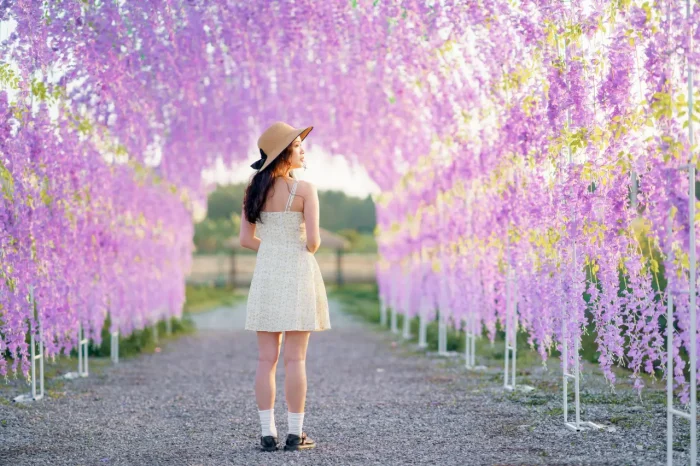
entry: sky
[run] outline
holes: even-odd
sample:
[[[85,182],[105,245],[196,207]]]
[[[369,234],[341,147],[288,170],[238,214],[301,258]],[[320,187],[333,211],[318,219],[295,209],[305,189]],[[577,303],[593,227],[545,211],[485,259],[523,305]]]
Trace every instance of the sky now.
[[[332,155],[317,145],[313,145],[313,147],[305,148],[305,161],[307,165],[307,170],[301,169],[294,171],[297,178],[313,183],[320,190],[340,190],[351,196],[363,197],[381,192],[379,187],[371,180],[364,167],[350,163],[344,157],[337,155]],[[228,167],[220,162],[202,175],[206,182],[216,182],[221,184],[246,182],[255,171],[249,166],[258,159],[251,150],[250,160]]]

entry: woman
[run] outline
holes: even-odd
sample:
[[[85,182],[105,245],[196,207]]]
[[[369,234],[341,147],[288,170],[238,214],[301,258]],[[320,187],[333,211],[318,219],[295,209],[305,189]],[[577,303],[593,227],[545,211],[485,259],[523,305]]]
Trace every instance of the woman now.
[[[284,450],[298,450],[314,448],[316,444],[302,430],[307,385],[305,359],[310,332],[330,329],[326,291],[314,254],[320,246],[319,217],[319,203],[316,188],[309,183],[297,181],[291,171],[304,166],[304,151],[300,145],[313,128],[297,129],[278,121],[263,133],[257,142],[262,158],[251,166],[258,170],[248,186],[244,197],[240,237],[241,246],[257,251],[256,264],[247,302],[246,330],[256,330],[259,353],[255,384],[255,390],[262,431],[261,447],[264,452],[278,450],[277,435],[274,417],[275,375],[283,331],[284,339],[285,394],[288,407],[288,434]]]

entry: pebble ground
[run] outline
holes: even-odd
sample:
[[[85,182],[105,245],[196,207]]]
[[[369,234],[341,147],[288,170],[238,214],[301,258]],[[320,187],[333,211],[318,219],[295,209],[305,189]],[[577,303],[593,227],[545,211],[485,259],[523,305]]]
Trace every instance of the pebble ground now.
[[[465,371],[461,358],[448,359],[416,351],[414,347],[395,341],[398,337],[340,313],[339,304],[332,302],[332,330],[312,334],[307,360],[308,390],[304,430],[319,443],[315,450],[300,452],[259,452],[259,423],[253,388],[257,352],[255,334],[244,331],[245,305],[212,311],[195,317],[200,332],[165,343],[160,353],[142,355],[113,366],[105,363],[87,378],[65,382],[63,391],[43,400],[19,406],[9,402],[6,391],[0,407],[0,465],[337,465],[496,465],[526,464],[645,465],[665,464],[665,407],[657,402],[646,405],[629,396],[617,404],[603,385],[598,392],[587,392],[585,415],[605,425],[602,431],[573,432],[561,425],[559,379],[554,371],[534,368],[527,379],[537,387],[532,393],[503,391],[499,366],[477,373]],[[286,407],[283,390],[284,369],[280,360],[277,376],[276,422],[281,441],[286,435]],[[689,464],[686,452],[677,451],[676,464]]]

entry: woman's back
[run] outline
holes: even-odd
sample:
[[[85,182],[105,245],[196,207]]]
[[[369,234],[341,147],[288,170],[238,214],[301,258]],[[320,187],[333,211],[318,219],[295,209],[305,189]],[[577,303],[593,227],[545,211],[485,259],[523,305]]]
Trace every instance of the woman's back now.
[[[254,228],[260,240],[253,278],[248,296],[246,329],[271,332],[324,330],[330,328],[326,293],[320,270],[314,256],[307,248],[307,224],[317,225],[318,205],[312,201],[305,205],[304,198],[296,193],[302,184],[296,180],[289,181],[279,176],[271,187]],[[305,207],[313,208],[313,212],[307,212]]]
[[[260,220],[256,224],[256,230],[261,241],[260,250],[272,248],[290,248],[296,250],[305,250],[307,240],[303,212],[299,210],[293,210],[293,208],[303,208],[303,201],[295,195],[299,185],[296,180],[289,186],[285,180],[278,178],[271,189],[260,215]]]
[[[287,210],[295,212],[303,212],[304,205],[302,191],[304,191],[306,184],[297,180],[290,181],[282,177],[277,177],[270,189],[262,209],[263,212],[283,212]]]

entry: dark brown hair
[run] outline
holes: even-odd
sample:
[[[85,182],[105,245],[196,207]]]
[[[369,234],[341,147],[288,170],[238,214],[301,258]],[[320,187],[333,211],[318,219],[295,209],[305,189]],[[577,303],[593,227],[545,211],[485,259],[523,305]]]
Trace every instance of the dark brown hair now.
[[[244,210],[247,221],[253,224],[261,220],[260,215],[270,190],[274,183],[276,177],[287,173],[291,167],[290,156],[292,152],[291,144],[272,162],[263,170],[259,171],[254,175],[245,191],[244,200]]]

